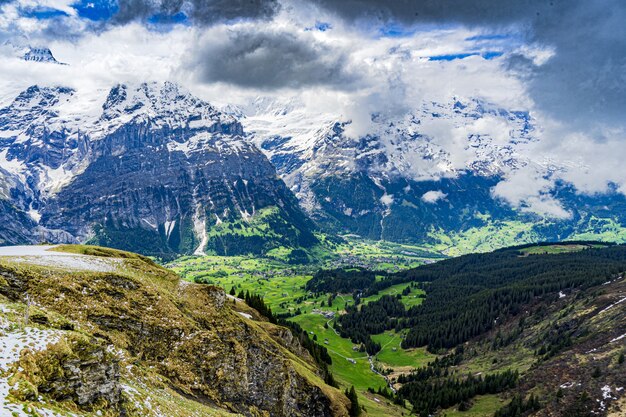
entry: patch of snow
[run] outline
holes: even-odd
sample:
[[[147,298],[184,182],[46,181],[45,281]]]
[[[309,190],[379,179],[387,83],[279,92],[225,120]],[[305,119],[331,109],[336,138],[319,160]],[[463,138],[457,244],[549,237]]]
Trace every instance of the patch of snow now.
[[[40,351],[45,349],[50,344],[58,342],[61,332],[47,329],[43,330],[31,327],[27,327],[22,330],[15,330],[0,335],[0,403],[3,407],[3,411],[0,415],[27,417],[31,414],[24,409],[22,405],[10,403],[7,399],[11,386],[8,381],[9,377],[7,373],[13,364],[19,360],[21,351],[26,348],[32,351]],[[37,412],[46,416],[58,416],[51,411],[38,409]]]
[[[101,258],[83,255],[70,254],[69,256],[65,255],[27,256],[12,257],[11,261],[25,264],[49,267],[81,271],[106,272],[115,272],[122,263],[122,259],[106,258]]]
[[[40,245],[33,245],[31,246],[12,246],[0,247],[0,257],[7,257],[13,262],[67,269],[74,270],[82,270],[98,272],[115,272],[122,263],[122,259],[110,258],[104,258],[70,253],[49,251],[56,246]]]
[[[41,190],[51,194],[57,193],[59,191],[64,187],[69,184],[76,174],[70,170],[66,170],[63,166],[61,166],[55,169],[48,169],[44,171],[45,179],[42,180],[39,186]]]
[[[189,141],[185,142],[178,142],[172,141],[167,144],[168,150],[171,152],[176,152],[174,151],[182,152],[187,156],[189,156],[190,152],[190,145]]]
[[[611,340],[610,343],[612,343],[620,340],[626,337],[626,333],[624,334],[622,334],[622,335]]]
[[[566,297],[566,293],[565,295],[561,290],[559,293],[559,298],[562,298]]]
[[[194,221],[194,227],[197,234],[201,236],[201,241],[199,245],[194,252],[194,255],[200,256],[205,255],[204,250],[207,244],[209,239],[206,228],[206,219],[201,220],[197,217]]]
[[[11,173],[16,174],[20,173],[27,168],[26,167],[25,164],[17,159],[17,158],[9,160],[7,159],[8,147],[0,152],[0,166],[5,170]]]
[[[612,393],[612,391],[609,385],[606,385],[601,388],[602,392],[602,397],[605,399],[611,399],[615,398],[611,395]]]
[[[49,251],[59,245],[19,245],[17,246],[6,246],[0,247],[0,256],[40,256],[53,255],[66,256],[70,256],[73,254],[62,252],[51,252]]]
[[[244,317],[248,319],[252,319],[253,318],[252,315],[251,315],[247,313],[241,312],[236,312],[239,314]]]
[[[241,216],[244,221],[249,221],[251,217],[251,215],[246,211],[248,210],[239,210]]]
[[[36,222],[39,223],[40,219],[41,219],[41,215],[38,210],[32,209],[32,208],[28,211],[28,215]]]
[[[157,224],[152,222],[147,219],[141,219],[144,223],[150,227],[155,230],[157,230]]]
[[[172,220],[174,221],[166,221],[164,225],[165,227],[165,231],[167,238],[169,238],[175,226],[176,222],[176,220]]]

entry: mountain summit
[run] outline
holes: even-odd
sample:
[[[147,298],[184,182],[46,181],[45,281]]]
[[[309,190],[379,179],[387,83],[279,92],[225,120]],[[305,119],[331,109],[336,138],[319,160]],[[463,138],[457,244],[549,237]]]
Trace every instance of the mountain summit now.
[[[46,47],[29,47],[27,51],[23,54],[23,59],[27,61],[45,62],[63,65],[67,65],[60,62],[56,60],[52,53],[50,49]]]

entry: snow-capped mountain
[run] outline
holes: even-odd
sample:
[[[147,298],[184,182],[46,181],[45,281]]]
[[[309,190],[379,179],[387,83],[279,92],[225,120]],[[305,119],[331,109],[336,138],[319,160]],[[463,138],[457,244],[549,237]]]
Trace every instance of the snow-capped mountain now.
[[[529,165],[545,169],[560,169],[533,157],[531,149],[537,140],[533,118],[528,112],[507,110],[477,99],[456,98],[446,103],[425,102],[412,111],[401,116],[389,117],[373,114],[370,133],[356,137],[347,134],[350,122],[328,113],[310,114],[294,99],[284,102],[260,99],[241,109],[231,110],[245,115],[241,120],[253,141],[269,158],[308,214],[329,230],[356,233],[369,238],[421,242],[429,238],[432,232],[456,232],[485,224],[485,216],[492,220],[522,220],[533,224],[536,238],[554,239],[569,236],[595,214],[588,208],[597,204],[598,199],[579,196],[564,184],[557,197],[572,214],[568,220],[541,219],[536,215],[522,213],[493,195],[492,190],[506,174]],[[621,195],[606,196],[614,204],[622,204],[624,199]],[[544,226],[556,222],[560,224],[558,228]]]
[[[282,105],[264,100],[257,100],[243,122],[254,138],[254,142],[275,162],[280,172],[287,175],[297,170],[306,175],[319,171],[327,174],[368,171],[372,176],[389,177],[397,176],[421,180],[449,176],[468,169],[487,175],[499,174],[505,170],[527,163],[517,150],[533,140],[531,118],[527,112],[513,112],[489,106],[479,100],[455,101],[444,104],[425,102],[420,108],[397,119],[390,119],[377,115],[372,115],[373,129],[369,134],[356,138],[344,134],[345,127],[351,122],[340,120],[332,114],[306,115],[301,107],[292,102]],[[438,128],[445,128],[457,136],[446,139],[430,134]],[[459,156],[450,152],[450,146],[463,153],[463,162],[459,164]]]
[[[260,99],[244,110],[247,115],[242,120],[253,141],[268,157],[309,214],[322,223],[372,238],[401,239],[422,237],[434,226],[451,225],[451,216],[443,207],[471,206],[472,210],[494,211],[491,206],[498,206],[498,210],[511,211],[490,197],[490,189],[495,183],[494,178],[509,170],[529,163],[518,150],[533,142],[532,121],[528,113],[507,111],[476,100],[455,100],[445,104],[429,102],[398,119],[392,120],[379,115],[372,115],[372,130],[370,134],[355,138],[345,133],[350,122],[340,120],[332,114],[304,115],[303,107],[292,101],[283,104]],[[455,134],[442,140],[435,132],[444,130]],[[450,188],[464,189],[463,201]],[[403,226],[409,220],[412,224]],[[460,226],[455,220],[454,227]]]
[[[58,61],[56,59],[53,55],[50,49],[46,47],[28,47],[23,55],[23,59],[27,61],[44,62],[65,65],[67,65]]]
[[[221,254],[262,253],[277,247],[305,247],[315,244],[312,219],[326,232],[348,232],[375,239],[423,242],[436,234],[457,233],[498,221],[524,222],[524,239],[558,239],[626,224],[626,201],[622,195],[582,196],[565,183],[555,192],[572,218],[554,221],[523,213],[493,195],[492,190],[507,173],[530,164],[545,164],[528,156],[536,139],[533,119],[528,113],[504,110],[481,101],[457,98],[447,103],[427,102],[399,118],[373,114],[370,134],[354,137],[347,133],[351,122],[326,113],[309,114],[295,98],[285,103],[261,98],[243,107],[229,106],[219,109],[171,83],[120,84],[106,91],[84,92],[65,87],[30,86],[0,111],[0,219],[6,226],[0,230],[0,243],[88,241],[152,254],[197,253],[208,251]]]
[[[64,87],[31,87],[24,91],[8,106],[0,110],[0,163],[2,178],[2,198],[13,210],[4,209],[6,216],[19,217],[23,226],[17,234],[2,237],[5,242],[19,241],[30,232],[30,240],[77,241],[89,240],[149,253],[188,253],[209,250],[219,253],[230,253],[268,250],[273,245],[261,236],[237,233],[231,223],[242,229],[260,212],[277,224],[281,221],[288,224],[280,234],[280,245],[299,246],[315,239],[308,232],[309,224],[295,200],[265,156],[245,138],[242,126],[235,118],[222,112],[171,83],[145,83],[137,86],[117,85],[104,96],[82,96],[80,92]],[[212,228],[231,226],[217,238]]]
[[[5,41],[3,45],[9,49],[13,55],[27,61],[43,63],[49,63],[61,65],[68,65],[58,61],[54,56],[51,50],[45,46],[35,46],[31,45],[28,39],[25,37]]]

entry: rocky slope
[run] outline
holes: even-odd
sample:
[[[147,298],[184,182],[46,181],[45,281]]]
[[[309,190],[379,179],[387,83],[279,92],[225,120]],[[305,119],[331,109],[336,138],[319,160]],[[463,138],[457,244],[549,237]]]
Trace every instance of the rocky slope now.
[[[49,416],[81,415],[130,416],[217,416],[237,414],[252,416],[347,416],[348,401],[340,391],[324,384],[313,361],[286,329],[271,325],[241,301],[229,299],[220,288],[181,282],[176,275],[137,255],[102,248],[81,246],[60,246],[51,251],[44,247],[9,248],[0,253],[0,382],[0,396],[4,409],[21,416],[42,413]]]
[[[604,416],[616,417],[626,414],[626,364],[619,358],[626,353],[626,278],[621,274],[605,284],[585,291],[564,290],[557,299],[549,303],[540,302],[532,303],[517,317],[503,323],[490,333],[465,345],[466,359],[459,366],[459,372],[469,372],[478,368],[484,373],[501,371],[513,367],[520,370],[521,376],[518,387],[507,393],[508,400],[515,395],[527,398],[532,394],[540,399],[541,409],[522,415],[567,417]]]
[[[242,126],[234,117],[226,115],[171,83],[133,86],[119,85],[110,90],[106,98],[85,96],[69,88],[33,86],[23,92],[8,106],[0,110],[0,159],[3,207],[0,215],[14,218],[15,229],[0,236],[7,243],[43,240],[58,242],[87,241],[164,256],[175,253],[201,253],[208,251],[220,254],[261,253],[277,246],[295,247],[308,246],[315,243],[310,223],[265,156],[244,138]],[[257,219],[253,228],[248,224]]]

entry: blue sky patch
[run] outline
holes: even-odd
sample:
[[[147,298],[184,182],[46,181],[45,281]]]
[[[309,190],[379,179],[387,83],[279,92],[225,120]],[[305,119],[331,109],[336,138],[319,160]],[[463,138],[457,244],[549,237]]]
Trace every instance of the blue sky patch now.
[[[481,54],[481,56],[485,59],[490,60],[499,57],[503,55],[503,52],[497,51],[486,51]]]
[[[35,18],[41,20],[49,19],[62,16],[69,16],[66,12],[56,9],[52,8],[36,8],[34,9],[28,9],[22,10],[22,16],[30,18]]]
[[[119,9],[117,2],[113,1],[83,0],[79,0],[79,1],[71,5],[77,12],[80,17],[94,21],[101,21],[110,19]]]
[[[484,52],[468,52],[452,54],[447,54],[432,56],[428,57],[429,61],[451,61],[459,59],[464,59],[473,56],[480,56],[484,59],[489,60],[502,56],[504,52],[496,51],[486,51]]]
[[[458,59],[464,59],[468,57],[473,56],[479,55],[479,53],[477,52],[469,52],[471,53],[466,53],[448,54],[432,56],[429,57],[429,61],[452,61]]]
[[[477,41],[496,40],[504,40],[512,38],[512,36],[507,34],[484,34],[482,35],[477,35],[469,37],[464,40],[469,41]]]
[[[384,26],[379,29],[379,34],[384,37],[391,37],[395,38],[411,36],[417,32],[414,28],[408,28],[402,25],[391,23]]]
[[[330,23],[324,22],[316,22],[315,27],[318,31],[324,32],[328,30],[332,29],[332,25]]]

